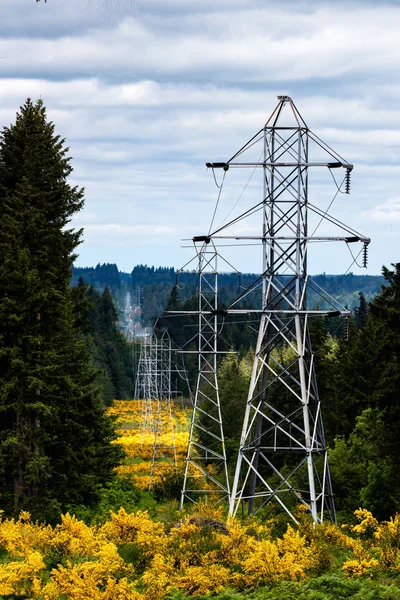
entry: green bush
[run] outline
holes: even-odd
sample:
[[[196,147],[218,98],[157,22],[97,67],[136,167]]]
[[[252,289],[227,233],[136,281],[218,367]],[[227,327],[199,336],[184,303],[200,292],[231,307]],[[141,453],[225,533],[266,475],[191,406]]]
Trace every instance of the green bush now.
[[[354,600],[400,600],[400,587],[394,584],[388,585],[381,584],[372,580],[363,578],[349,579],[342,575],[324,575],[316,578],[312,578],[299,582],[281,581],[270,587],[265,587],[249,593],[239,593],[229,590],[212,598],[216,600],[344,600],[350,598]],[[181,590],[168,595],[167,600],[184,600],[188,598]],[[198,600],[210,600],[210,595],[196,597]]]
[[[183,471],[170,471],[161,475],[155,482],[152,489],[153,497],[159,502],[164,502],[174,500],[180,500],[182,488],[183,488],[184,475]]]
[[[92,525],[106,522],[109,519],[110,511],[117,512],[121,506],[128,512],[132,512],[138,509],[141,498],[141,492],[132,483],[130,479],[126,478],[116,478],[114,481],[107,484],[101,489],[99,502],[93,509],[83,505],[72,505],[68,508],[68,512],[75,515],[79,519],[85,521],[88,525]]]

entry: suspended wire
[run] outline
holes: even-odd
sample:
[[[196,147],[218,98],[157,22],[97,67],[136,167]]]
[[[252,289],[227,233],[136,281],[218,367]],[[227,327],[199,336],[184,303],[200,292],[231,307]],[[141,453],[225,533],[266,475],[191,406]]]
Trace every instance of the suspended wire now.
[[[241,247],[256,246],[260,246],[262,242],[253,242],[251,243],[242,243],[244,244],[238,243],[227,244],[219,243],[214,243],[215,248],[234,247]],[[190,245],[182,245],[181,248],[189,248],[192,246]],[[233,271],[236,271],[235,267]],[[222,258],[220,254],[219,256]]]
[[[337,282],[330,292],[331,293],[335,290],[342,281],[347,274],[355,263],[362,252],[363,250],[363,248],[361,248],[361,249],[355,258],[346,271]]]
[[[343,194],[345,194],[347,193],[341,190],[342,186],[346,179],[346,174],[344,177],[342,182],[339,187],[336,180],[336,179],[334,176],[331,168],[328,168],[329,171],[335,184],[338,191],[339,192]]]
[[[359,268],[363,268],[363,266],[358,264],[357,260],[358,256],[362,253],[363,249],[363,247],[360,251],[356,257],[355,258],[348,243],[346,241],[346,245],[353,259],[353,264],[355,263]]]
[[[193,286],[194,290],[194,293],[197,289],[198,285],[198,276],[197,278],[198,272],[196,271],[183,271],[181,270],[177,272],[178,274],[177,282],[179,278],[179,273],[185,274],[187,275],[191,275],[187,284],[188,289]],[[188,300],[193,298],[194,297],[195,297],[193,293],[188,299]],[[180,288],[177,284],[178,289],[183,289],[181,288]]]
[[[242,197],[255,173],[257,166],[256,164],[253,169],[250,176],[247,181],[245,185],[238,198],[229,212],[219,226],[220,230],[224,224],[227,220],[235,208]],[[264,151],[263,149],[259,157],[258,162],[259,162]]]
[[[235,158],[236,158],[248,150],[253,146],[263,140],[263,136],[262,136],[250,143],[249,141],[248,145],[243,150],[238,152],[235,156],[230,159],[229,160],[227,164],[231,164],[231,161]],[[237,165],[230,165],[233,166],[236,168]]]
[[[322,212],[322,210],[316,206],[309,202],[308,202],[307,206],[314,212],[321,217],[321,213],[325,215],[324,218],[325,218],[333,224],[352,234],[362,238],[364,237],[358,232],[352,228],[346,225],[338,219],[327,214]]]
[[[221,322],[220,325],[219,331],[217,331],[217,335],[221,336],[222,337],[221,335],[224,328],[225,322],[225,317],[223,317]],[[224,341],[227,343],[225,339]],[[222,339],[224,339],[223,337]]]
[[[210,225],[208,233],[209,236],[211,232],[211,231],[217,211],[222,191],[225,178],[226,174],[226,171],[224,170],[222,181],[220,186],[218,186],[215,176],[214,169],[212,169],[214,175],[214,179],[217,187],[218,187],[219,191],[214,211]]]
[[[239,319],[237,320],[227,321],[225,316],[225,320],[224,327],[231,325],[243,324],[243,325],[251,323],[258,323],[260,319],[247,319],[243,320]],[[183,326],[185,328],[191,328],[198,327],[198,324],[188,324]],[[239,317],[243,315],[237,315]],[[232,315],[227,315],[230,316],[234,316]]]
[[[242,299],[251,293],[255,291],[262,281],[263,279],[263,275],[261,275],[251,283],[242,293],[237,296],[238,297],[229,303],[228,308],[229,309],[236,304]]]
[[[344,177],[342,182],[338,188],[335,178],[332,176],[334,180],[337,190],[327,208],[321,217],[321,218],[317,225],[313,231],[310,237],[313,237],[323,221],[326,217],[339,192],[343,193],[345,192],[341,192],[341,188],[343,184],[345,181],[346,177]],[[331,172],[331,169],[328,170]]]
[[[230,158],[227,162],[228,164],[238,156],[243,153],[243,151],[249,147],[254,140],[259,141],[255,139],[264,131],[264,129],[260,129],[255,135]]]
[[[218,189],[221,189],[223,184],[223,179],[220,186],[219,184],[218,186],[218,184],[215,173],[215,169],[213,168],[212,167],[212,171],[215,184]],[[225,170],[224,173],[225,175]]]

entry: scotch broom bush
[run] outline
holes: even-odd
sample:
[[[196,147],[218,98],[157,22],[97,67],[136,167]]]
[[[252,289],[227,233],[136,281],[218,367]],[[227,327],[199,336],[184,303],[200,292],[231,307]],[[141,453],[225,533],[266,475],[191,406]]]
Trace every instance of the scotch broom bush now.
[[[399,539],[400,514],[387,522],[378,523],[367,510],[356,511],[359,524],[348,529],[328,524],[315,527],[306,519],[297,530],[288,525],[285,533],[279,537],[272,536],[273,523],[262,524],[253,519],[247,523],[223,518],[221,509],[216,510],[209,504],[196,506],[196,512],[181,514],[181,520],[166,527],[164,523],[150,517],[146,511],[127,512],[124,508],[112,513],[105,524],[89,526],[69,514],[63,515],[60,524],[53,526],[32,522],[29,514],[23,511],[18,519],[2,519],[0,523],[0,595],[20,594],[36,600],[87,600],[91,599],[162,600],[219,595],[220,599],[315,599],[368,598],[392,600],[400,599],[400,588],[396,582],[400,580]],[[320,575],[318,562],[322,546],[331,556],[326,573]]]

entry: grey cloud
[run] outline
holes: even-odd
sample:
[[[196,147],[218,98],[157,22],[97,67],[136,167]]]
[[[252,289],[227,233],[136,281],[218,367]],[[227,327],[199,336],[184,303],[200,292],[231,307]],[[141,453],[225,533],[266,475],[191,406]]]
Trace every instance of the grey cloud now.
[[[365,233],[375,228],[374,216],[397,213],[397,193],[400,162],[398,158],[400,139],[398,45],[399,6],[392,3],[355,2],[345,3],[248,0],[169,0],[136,0],[117,11],[111,0],[107,15],[99,9],[98,0],[86,11],[85,0],[36,4],[33,0],[3,0],[0,6],[0,57],[0,121],[7,125],[26,96],[42,96],[59,133],[66,137],[74,160],[73,182],[86,187],[86,209],[75,222],[87,224],[86,241],[81,247],[80,265],[113,260],[126,269],[139,262],[180,266],[185,262],[178,239],[207,231],[217,195],[212,176],[204,167],[205,160],[226,159],[261,126],[274,107],[277,93],[292,94],[308,125],[356,166],[353,175],[353,194],[336,200],[334,213]],[[371,262],[374,273],[400,249],[398,241],[391,250],[384,237],[400,224],[381,217]],[[250,173],[228,174],[216,221],[221,222],[240,195]],[[326,208],[335,190],[332,181],[312,175],[316,202]],[[257,173],[237,206],[237,211],[259,198]],[[311,259],[311,269],[338,271],[342,267],[326,255]],[[258,270],[260,255],[237,256],[241,269]],[[349,265],[343,255],[343,271]],[[259,227],[256,218],[249,226]]]
[[[324,78],[352,73],[393,70],[397,66],[398,56],[393,50],[397,43],[399,9],[392,7],[355,9],[348,6],[346,21],[336,8],[323,5],[307,15],[298,8],[293,9],[292,19],[288,19],[284,8],[235,10],[228,20],[225,12],[205,14],[200,22],[183,16],[173,30],[169,30],[171,20],[166,18],[154,28],[151,16],[145,18],[128,16],[106,29],[88,29],[78,35],[74,32],[55,39],[8,38],[3,40],[0,51],[4,57],[3,72],[15,76],[19,74],[26,75],[27,70],[36,75],[43,73],[50,77],[96,74],[107,77],[111,71],[122,77],[140,77],[145,73],[154,77],[186,75],[193,79],[197,75],[228,81],[238,77],[245,81],[296,81],[307,78]],[[186,19],[196,28],[191,30],[186,26]]]

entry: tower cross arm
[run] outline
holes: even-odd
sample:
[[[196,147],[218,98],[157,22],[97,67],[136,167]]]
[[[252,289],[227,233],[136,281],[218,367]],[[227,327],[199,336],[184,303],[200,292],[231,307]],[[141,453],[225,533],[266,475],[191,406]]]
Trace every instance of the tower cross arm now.
[[[326,167],[330,169],[339,168],[343,168],[351,170],[354,168],[352,164],[345,162],[336,161],[334,162],[302,162],[304,161],[297,162],[293,161],[287,162],[272,162],[268,161],[254,162],[231,162],[207,162],[205,167],[215,169],[222,168],[226,171],[231,167],[239,166],[240,167],[285,167]]]
[[[351,311],[331,310],[299,310],[271,309],[265,308],[263,309],[224,309],[224,314],[229,315],[270,314],[285,315],[324,315],[328,317],[345,316],[351,316]],[[182,311],[165,311],[169,314],[180,315],[197,315],[202,314],[215,315],[218,311],[211,310],[197,311],[196,310],[188,311],[180,310]]]

